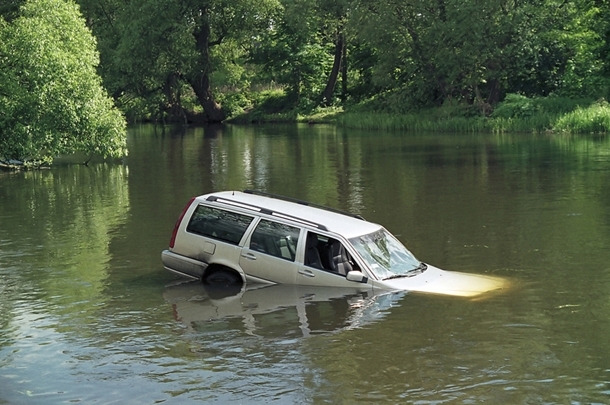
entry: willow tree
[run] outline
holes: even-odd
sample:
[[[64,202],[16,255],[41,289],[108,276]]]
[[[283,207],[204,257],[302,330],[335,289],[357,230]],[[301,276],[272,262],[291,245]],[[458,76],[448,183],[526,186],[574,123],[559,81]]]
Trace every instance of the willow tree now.
[[[77,5],[72,0],[27,0],[9,22],[0,17],[0,159],[50,163],[57,155],[79,151],[89,154],[99,154],[105,156],[120,156],[126,153],[126,132],[124,119],[104,90],[95,69],[99,62],[95,39],[86,25]]]

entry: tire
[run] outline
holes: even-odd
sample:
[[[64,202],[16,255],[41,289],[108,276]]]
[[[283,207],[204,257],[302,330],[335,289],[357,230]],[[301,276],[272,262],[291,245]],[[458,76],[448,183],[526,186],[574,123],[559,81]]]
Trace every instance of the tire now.
[[[203,283],[208,285],[227,286],[237,286],[242,284],[242,280],[239,274],[233,270],[224,267],[222,268],[213,269],[204,275]]]

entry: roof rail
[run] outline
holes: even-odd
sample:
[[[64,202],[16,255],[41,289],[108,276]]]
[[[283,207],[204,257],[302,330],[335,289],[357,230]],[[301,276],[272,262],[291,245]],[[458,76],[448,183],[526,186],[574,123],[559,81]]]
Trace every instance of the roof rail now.
[[[287,214],[251,204],[222,197],[212,195],[206,198],[206,201],[217,202],[238,207],[254,210],[264,214],[271,215],[281,218],[287,219],[317,228],[324,231],[328,231],[328,228],[324,225],[311,221],[288,214]]]
[[[349,212],[318,204],[312,203],[306,201],[293,198],[271,193],[255,190],[247,189],[242,192],[249,194],[258,195],[278,199],[299,204],[312,207],[326,210],[332,212],[356,218],[362,220],[366,220],[360,215]]]

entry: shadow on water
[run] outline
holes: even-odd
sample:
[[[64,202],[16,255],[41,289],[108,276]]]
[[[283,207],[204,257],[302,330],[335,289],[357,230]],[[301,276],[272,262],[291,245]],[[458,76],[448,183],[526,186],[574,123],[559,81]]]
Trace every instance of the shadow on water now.
[[[238,287],[229,287],[205,285],[199,282],[185,282],[166,286],[163,296],[172,306],[175,319],[183,324],[191,331],[205,332],[209,328],[216,330],[220,322],[226,323],[227,327],[250,335],[297,336],[306,337],[312,335],[334,333],[345,330],[355,329],[377,322],[382,319],[390,308],[396,306],[405,293],[401,292],[383,292],[377,293],[347,289],[285,285],[246,285]]]

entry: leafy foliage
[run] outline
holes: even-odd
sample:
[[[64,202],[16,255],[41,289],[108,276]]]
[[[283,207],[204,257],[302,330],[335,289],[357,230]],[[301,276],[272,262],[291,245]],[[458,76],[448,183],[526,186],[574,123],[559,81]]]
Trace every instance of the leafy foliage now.
[[[600,73],[599,48],[603,43],[595,30],[600,19],[593,4],[587,1],[567,2],[551,0],[540,0],[533,2],[508,2],[496,0],[442,0],[432,3],[422,0],[361,0],[352,22],[362,29],[360,38],[371,44],[380,58],[374,69],[374,81],[388,91],[405,92],[404,101],[413,106],[440,105],[453,98],[478,106],[485,115],[508,93],[519,93],[529,96],[545,96],[555,93],[572,97],[599,96],[607,80]]]
[[[606,2],[590,0],[540,0],[521,2],[498,0],[285,0],[78,0],[98,41],[101,63],[98,68],[106,87],[130,119],[167,119],[220,121],[237,114],[270,114],[296,118],[321,106],[367,109],[401,115],[432,107],[450,111],[458,118],[530,119],[537,114],[560,115],[588,101],[610,96],[610,7]],[[8,0],[0,6],[5,39],[17,16],[22,0]],[[266,86],[282,90],[280,111],[272,104],[259,103],[257,89]],[[15,84],[6,71],[0,73],[5,93]],[[9,48],[2,43],[3,55],[8,55]]]
[[[10,23],[0,19],[0,60],[3,67],[0,73],[0,158],[48,162],[58,155],[80,151],[90,154],[96,153],[105,156],[121,156],[126,153],[125,138],[125,122],[120,112],[114,107],[112,99],[106,95],[95,67],[99,64],[95,40],[87,28],[76,4],[65,0],[28,0],[20,9],[19,16]]]
[[[208,121],[223,120],[226,115],[217,103],[219,99],[227,100],[224,94],[219,98],[218,93],[241,91],[247,87],[250,79],[245,62],[246,52],[257,39],[258,33],[268,27],[271,16],[279,5],[278,0],[241,0],[237,1],[219,0],[200,1],[190,0],[178,2],[170,0],[134,0],[127,2],[109,0],[101,3],[96,0],[81,0],[94,31],[100,40],[105,82],[124,107],[153,119],[159,119],[169,116],[184,118],[186,108],[196,102]]]

